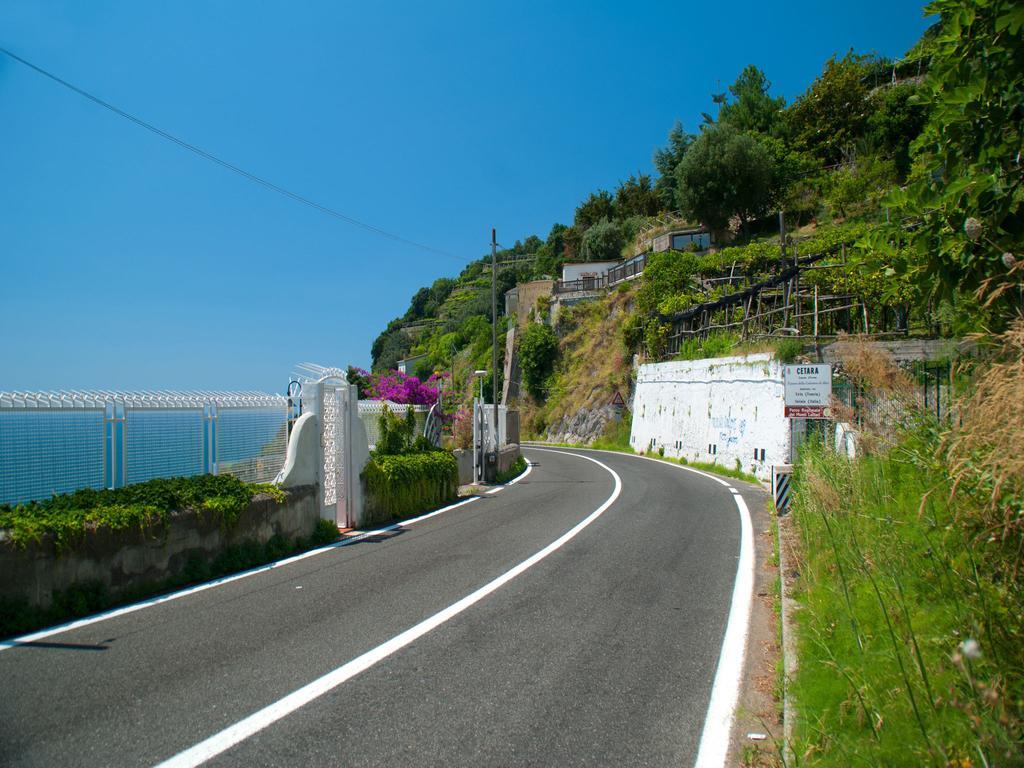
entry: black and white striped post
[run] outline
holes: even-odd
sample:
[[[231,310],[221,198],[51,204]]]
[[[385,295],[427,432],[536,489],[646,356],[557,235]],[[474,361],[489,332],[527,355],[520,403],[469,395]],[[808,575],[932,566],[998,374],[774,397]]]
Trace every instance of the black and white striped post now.
[[[782,465],[773,465],[772,470],[772,488],[776,511],[779,516],[787,513],[789,509],[791,497],[790,490],[793,465],[789,464]]]

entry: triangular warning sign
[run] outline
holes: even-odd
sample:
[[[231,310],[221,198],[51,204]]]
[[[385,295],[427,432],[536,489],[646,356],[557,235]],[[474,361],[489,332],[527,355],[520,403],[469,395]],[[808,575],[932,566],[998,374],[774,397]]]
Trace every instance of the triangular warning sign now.
[[[625,406],[625,402],[620,392],[616,391],[612,400],[611,403],[614,406],[618,406],[620,407]]]

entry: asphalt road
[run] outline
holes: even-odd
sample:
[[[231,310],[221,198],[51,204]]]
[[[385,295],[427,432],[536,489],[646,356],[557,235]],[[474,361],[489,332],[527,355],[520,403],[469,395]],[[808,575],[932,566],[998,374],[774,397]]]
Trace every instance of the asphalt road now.
[[[730,491],[714,480],[634,457],[579,451],[600,461],[622,478],[619,497],[571,539],[474,603],[365,669],[215,755],[211,765],[479,766],[542,765],[676,766],[692,764],[701,735],[730,606],[740,544],[740,520]],[[547,547],[602,507],[617,489],[609,470],[577,455],[526,448],[534,469],[520,483],[397,531],[188,596],[0,651],[0,764],[24,766],[154,765],[186,751],[383,644],[464,598]]]

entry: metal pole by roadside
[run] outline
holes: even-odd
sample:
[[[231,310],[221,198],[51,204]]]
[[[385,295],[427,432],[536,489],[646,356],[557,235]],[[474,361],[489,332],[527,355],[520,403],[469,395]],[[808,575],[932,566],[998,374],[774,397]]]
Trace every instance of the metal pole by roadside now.
[[[493,412],[493,424],[495,444],[494,449],[497,452],[499,431],[498,423],[497,380],[497,335],[496,288],[496,229],[492,228],[492,269],[491,292],[492,324],[492,390]]]

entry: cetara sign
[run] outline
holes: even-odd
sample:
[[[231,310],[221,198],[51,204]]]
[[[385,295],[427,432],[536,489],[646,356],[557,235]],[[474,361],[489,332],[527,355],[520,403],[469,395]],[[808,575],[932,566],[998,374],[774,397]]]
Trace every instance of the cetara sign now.
[[[784,366],[785,416],[789,418],[802,418],[819,419],[828,418],[832,392],[832,364],[800,364]]]

